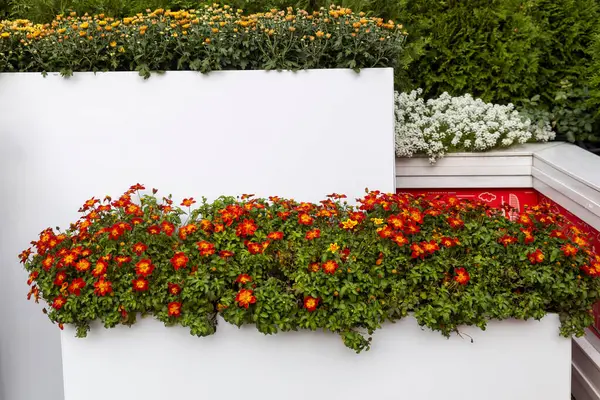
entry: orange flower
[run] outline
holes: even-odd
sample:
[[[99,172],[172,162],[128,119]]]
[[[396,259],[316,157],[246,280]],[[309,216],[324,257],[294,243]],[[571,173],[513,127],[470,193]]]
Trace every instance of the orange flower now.
[[[318,272],[320,270],[320,266],[317,262],[309,264],[308,268],[310,272]]]
[[[352,219],[349,219],[345,221],[340,222],[343,229],[350,230],[354,229],[358,224],[358,221],[356,221]]]
[[[302,225],[312,225],[314,222],[314,220],[309,214],[305,213],[300,213],[298,216],[298,223]]]
[[[132,284],[133,290],[138,292],[147,291],[149,287],[149,282],[143,278],[139,277],[133,280],[132,279]]]
[[[394,232],[390,226],[386,225],[384,225],[384,226],[377,229],[377,231],[378,235],[382,238],[389,238],[393,236],[394,234]]]
[[[239,306],[248,309],[249,305],[252,304],[256,303],[256,298],[253,294],[253,291],[248,289],[241,289],[238,293],[235,299]]]
[[[213,225],[211,221],[206,219],[203,219],[200,223],[200,228],[204,231],[208,233],[209,232],[213,229]]]
[[[284,233],[280,231],[276,231],[278,232],[272,232],[267,235],[268,238],[272,240],[282,240],[284,237]]]
[[[78,279],[74,279],[68,287],[68,289],[70,293],[76,295],[74,296],[79,296],[81,293],[81,289],[83,289],[86,285],[85,281],[81,278],[76,278]]]
[[[222,224],[215,224],[214,227],[214,232],[216,233],[223,232],[224,230],[224,225]]]
[[[61,295],[60,295],[54,299],[52,303],[52,307],[57,310],[61,309],[64,305],[66,303],[66,299]]]
[[[148,226],[147,230],[149,234],[155,235],[159,234],[161,230],[159,226],[157,225],[153,225],[149,227]]]
[[[133,245],[133,252],[138,256],[145,252],[147,250],[148,246],[141,242],[139,242]]]
[[[528,229],[520,228],[521,232],[525,235],[524,243],[527,244],[533,243],[535,239],[534,237],[531,229]]]
[[[172,295],[176,296],[177,295],[181,292],[181,287],[177,284],[172,283],[168,283],[168,292]]]
[[[170,302],[168,305],[168,315],[171,316],[176,317],[180,316],[181,312],[181,308],[182,304],[181,302]]]
[[[155,268],[150,259],[143,259],[136,263],[135,270],[136,274],[143,277],[147,277],[148,276],[153,272],[154,268]]]
[[[545,257],[541,250],[537,249],[532,253],[528,253],[527,258],[529,259],[530,263],[535,265],[536,264],[541,263],[544,261]]]
[[[76,270],[80,272],[84,272],[88,270],[91,266],[91,263],[86,259],[82,259],[78,261],[75,266]]]
[[[258,243],[250,242],[249,241],[246,245],[248,250],[251,254],[260,254],[262,253],[264,249],[262,245]]]
[[[246,237],[254,235],[254,234],[258,227],[257,226],[254,220],[249,219],[245,219],[239,224],[238,225],[236,229],[236,235],[239,237]]]
[[[470,280],[470,276],[466,269],[462,267],[460,268],[455,269],[455,274],[454,280],[458,283],[462,285],[466,285],[469,281]]]
[[[65,266],[71,266],[75,265],[76,259],[77,259],[77,255],[73,252],[68,252],[62,259],[62,264]]]
[[[310,230],[306,233],[305,238],[308,240],[313,240],[320,237],[321,231],[318,229],[312,229],[314,230]]]
[[[119,267],[123,265],[121,264],[127,263],[131,261],[131,257],[127,256],[120,255],[114,258],[117,262]]]
[[[45,271],[49,271],[53,265],[55,258],[52,256],[47,256],[42,262],[42,266]]]
[[[387,223],[391,225],[394,229],[403,229],[405,225],[405,221],[403,217],[398,215],[392,215],[387,219]]]
[[[504,247],[508,247],[508,245],[513,244],[518,242],[518,239],[515,237],[507,235],[505,235],[498,239],[498,242],[504,245]]]
[[[109,238],[113,240],[117,240],[125,231],[119,225],[115,224],[109,230]]]
[[[236,282],[237,283],[245,284],[252,281],[252,278],[247,274],[241,274],[237,277]]]
[[[314,298],[310,296],[306,296],[304,299],[304,307],[307,311],[311,312],[315,311],[317,307],[319,302],[319,298]]]
[[[448,224],[453,228],[457,229],[462,227],[464,226],[464,222],[459,218],[449,217],[447,220]]]
[[[181,206],[191,207],[196,201],[192,198],[187,198],[182,201]]]
[[[131,203],[126,206],[125,209],[126,214],[131,215],[137,215],[141,213],[141,210],[139,206],[135,204]]]
[[[39,274],[39,272],[38,271],[34,271],[32,272],[31,272],[28,279],[27,284],[30,285],[38,278]]]
[[[449,248],[452,247],[456,246],[458,244],[458,240],[452,238],[446,237],[442,237],[441,240],[441,244],[444,246]]]
[[[167,221],[163,221],[161,224],[161,228],[164,233],[168,236],[172,236],[175,230],[175,228],[173,224]]]
[[[196,243],[196,244],[201,256],[209,256],[215,253],[215,245],[209,242],[205,241],[201,241]]]
[[[529,215],[525,214],[520,214],[517,220],[518,223],[525,225],[532,225],[533,223],[533,222]]]
[[[327,274],[329,274],[333,275],[339,267],[339,265],[333,260],[327,260],[322,266],[323,271]]]
[[[56,274],[54,282],[54,285],[60,286],[64,285],[63,284],[66,280],[67,276],[65,272],[61,271]]]
[[[415,224],[415,223],[411,221],[411,222],[407,224],[403,230],[404,233],[413,235],[419,233],[420,231],[420,227]]]
[[[437,243],[433,240],[432,240],[428,242],[423,242],[423,247],[426,252],[430,254],[432,254],[436,251],[439,250],[439,247]]]
[[[575,236],[573,239],[574,243],[583,248],[589,246],[589,243],[583,238],[579,236]]]
[[[95,287],[94,293],[99,296],[104,296],[112,292],[112,284],[110,281],[106,281],[104,278],[100,278],[100,280],[94,283],[94,287]]]
[[[189,224],[184,226],[179,229],[179,236],[181,240],[183,240],[187,239],[187,236],[197,231],[197,226],[193,224]]]
[[[184,252],[177,252],[171,259],[170,261],[176,271],[187,266],[188,261],[189,263],[189,259],[187,256]]]
[[[408,239],[401,234],[399,233],[395,235],[394,236],[392,240],[401,247],[409,243]]]
[[[419,245],[421,244],[414,243],[412,244],[411,244],[410,248],[412,251],[411,257],[414,258],[419,258],[424,259],[426,254],[424,249]]]
[[[586,266],[582,267],[582,268],[587,275],[594,277],[600,276],[600,262],[595,262],[590,266]]]
[[[422,224],[423,222],[423,215],[419,209],[413,208],[411,208],[408,210],[409,214],[409,218],[413,221],[418,224]]]
[[[573,256],[574,256],[577,254],[578,250],[576,247],[569,243],[561,247],[561,249],[563,253],[566,257]]]
[[[225,250],[219,252],[219,257],[223,258],[224,259],[235,256],[233,255],[235,254],[231,251]]]
[[[282,221],[286,221],[289,217],[291,214],[291,212],[278,212],[278,216]]]

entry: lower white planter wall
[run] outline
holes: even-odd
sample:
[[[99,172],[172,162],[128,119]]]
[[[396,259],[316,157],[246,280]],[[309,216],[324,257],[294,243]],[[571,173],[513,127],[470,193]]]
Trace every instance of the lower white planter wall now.
[[[347,400],[352,399],[393,400],[565,400],[569,398],[571,341],[559,336],[559,321],[557,315],[549,315],[540,321],[491,321],[486,332],[472,326],[461,329],[462,337],[454,335],[447,339],[438,333],[419,327],[414,318],[408,317],[395,324],[388,324],[374,333],[371,351],[357,354],[344,346],[338,335],[321,332],[300,331],[267,336],[248,326],[241,329],[220,320],[216,335],[203,338],[190,336],[188,330],[182,327],[166,328],[162,323],[150,318],[143,319],[130,328],[122,326],[108,330],[96,323],[85,339],[74,338],[74,329],[66,328],[62,335],[62,345],[66,400],[142,399],[147,400],[186,399],[235,400],[240,399],[259,400]]]
[[[185,197],[206,198],[247,193],[292,197],[304,201],[319,201],[331,192],[346,193],[351,200],[364,194],[364,187],[390,192],[394,190],[394,150],[393,69],[365,69],[358,74],[350,70],[317,70],[293,72],[225,71],[203,75],[193,72],[170,72],[143,80],[135,72],[79,73],[68,79],[52,74],[45,78],[35,73],[0,74],[0,222],[0,348],[0,400],[63,400],[63,386],[59,329],[41,313],[42,305],[26,302],[27,276],[16,257],[46,226],[65,226],[79,218],[78,209],[89,197],[117,196],[137,182],[160,189],[158,196],[172,193],[177,204]],[[162,366],[174,375],[157,375],[148,367],[155,356],[160,361],[163,349],[141,339],[141,355],[122,348],[122,360],[137,361],[115,378],[119,384],[100,378],[104,370],[87,368],[88,363],[106,366],[107,358],[72,358],[66,343],[64,366],[67,376],[80,371],[81,379],[68,379],[65,388],[69,400],[90,400],[99,396],[106,400],[145,399],[138,393],[178,393],[182,396],[160,395],[157,400],[203,398],[208,386],[195,384],[201,377],[186,364],[166,363]],[[235,378],[242,372],[231,365],[220,373],[231,377],[220,390],[237,389]],[[179,355],[187,353],[184,343],[173,341]],[[213,359],[208,338],[204,360]],[[77,346],[93,345],[94,340],[77,342]],[[161,333],[178,336],[176,331],[162,329]],[[83,394],[79,391],[84,380],[88,390]]]

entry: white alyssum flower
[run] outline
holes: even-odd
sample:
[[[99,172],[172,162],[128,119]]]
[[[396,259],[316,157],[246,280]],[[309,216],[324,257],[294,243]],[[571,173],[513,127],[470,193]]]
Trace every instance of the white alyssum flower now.
[[[483,151],[499,147],[503,147],[530,142],[544,142],[554,139],[555,135],[548,123],[542,126],[532,123],[530,119],[521,116],[512,104],[502,105],[487,103],[468,94],[454,98],[446,92],[437,98],[425,101],[421,96],[423,90],[419,89],[408,93],[395,93],[396,135],[396,154],[400,157],[411,157],[416,154],[426,154],[432,163],[441,158],[448,152],[467,151]]]

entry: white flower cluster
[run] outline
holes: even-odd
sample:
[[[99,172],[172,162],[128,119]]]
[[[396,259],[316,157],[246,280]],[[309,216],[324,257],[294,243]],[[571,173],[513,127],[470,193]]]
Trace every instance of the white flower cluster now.
[[[396,141],[396,154],[400,157],[410,157],[416,154],[426,154],[432,164],[448,152],[481,151],[530,142],[543,142],[554,139],[555,135],[549,124],[541,125],[533,124],[530,119],[521,116],[512,104],[502,105],[487,103],[468,94],[458,97],[453,97],[446,93],[437,98],[425,101],[421,96],[423,90],[419,89],[408,93],[395,93],[395,103],[396,125],[395,129]]]

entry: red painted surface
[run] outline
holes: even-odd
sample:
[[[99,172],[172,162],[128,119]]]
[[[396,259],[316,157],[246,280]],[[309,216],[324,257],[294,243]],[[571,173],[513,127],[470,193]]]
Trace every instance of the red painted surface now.
[[[493,207],[499,207],[507,203],[519,211],[522,211],[525,205],[532,206],[539,204],[551,203],[552,211],[565,217],[569,222],[573,224],[586,234],[594,252],[600,253],[600,232],[599,232],[564,208],[536,191],[531,189],[503,189],[439,189],[435,190],[413,189],[398,189],[397,193],[409,193],[415,195],[425,194],[429,197],[433,197],[439,195],[450,195],[459,198],[484,201]],[[592,331],[600,338],[600,302],[593,307],[594,312],[595,322]]]

